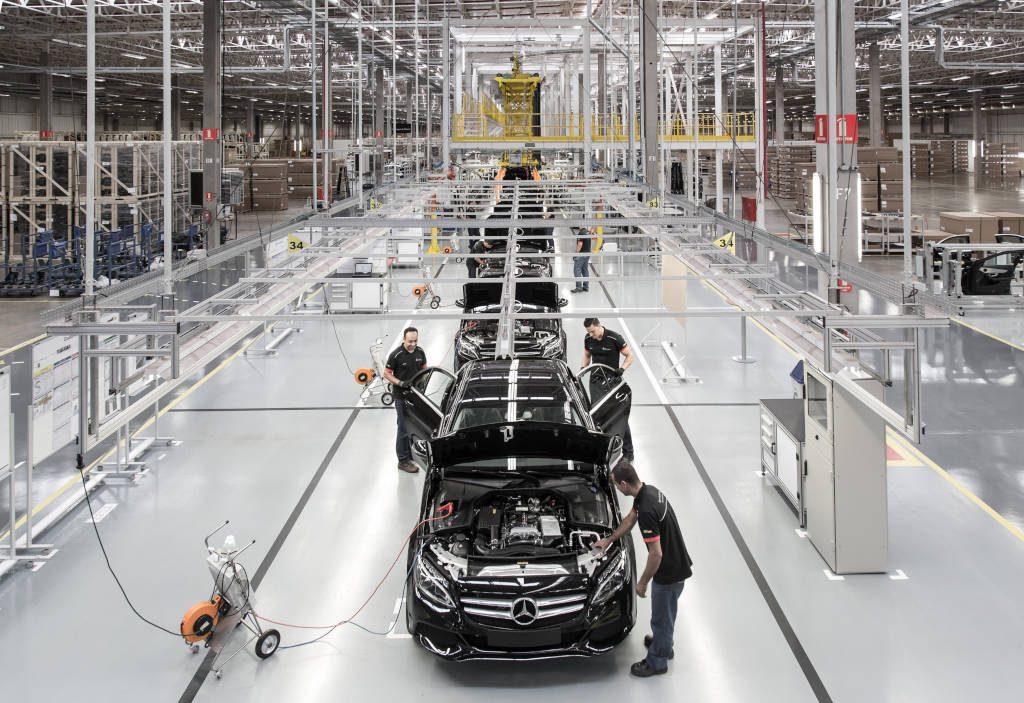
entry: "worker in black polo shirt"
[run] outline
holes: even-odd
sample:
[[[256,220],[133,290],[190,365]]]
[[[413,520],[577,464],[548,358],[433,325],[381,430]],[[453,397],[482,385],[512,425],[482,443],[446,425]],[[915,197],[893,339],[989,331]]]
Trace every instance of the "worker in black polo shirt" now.
[[[584,351],[582,363],[583,368],[593,363],[603,364],[615,370],[620,376],[634,361],[634,357],[625,339],[619,334],[604,327],[598,318],[585,318],[584,324],[587,334],[584,341]],[[630,429],[627,423],[623,439],[623,453],[625,458],[631,461],[635,458]],[[601,393],[600,382],[602,378],[600,370],[590,373],[590,392],[592,401]],[[620,356],[624,362],[620,368]]]
[[[686,579],[692,576],[692,564],[673,510],[664,495],[655,487],[641,482],[635,469],[630,462],[623,460],[613,469],[611,479],[618,491],[635,499],[632,509],[610,536],[594,543],[594,547],[603,550],[629,533],[633,526],[639,523],[642,537],[648,549],[648,557],[644,570],[637,581],[636,592],[642,598],[646,597],[649,584],[651,586],[652,610],[651,621],[652,635],[645,636],[644,643],[648,650],[646,658],[631,665],[631,674],[641,677],[667,673],[668,660],[674,658],[673,637],[679,599]]]
[[[427,362],[425,354],[418,346],[418,330],[414,327],[408,327],[403,332],[403,343],[393,351],[385,363],[384,376],[394,387],[397,393],[403,393],[408,386],[408,382],[422,369],[426,367]],[[419,467],[412,459],[410,437],[406,425],[403,404],[397,397],[394,405],[396,409],[397,424],[396,450],[398,461],[398,469],[410,473],[418,473]]]

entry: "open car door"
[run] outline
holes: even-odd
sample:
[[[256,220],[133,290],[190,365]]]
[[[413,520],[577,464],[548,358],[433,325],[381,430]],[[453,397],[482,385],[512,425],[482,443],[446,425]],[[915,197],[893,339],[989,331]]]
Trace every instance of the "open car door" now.
[[[443,401],[447,392],[453,387],[455,376],[445,369],[437,367],[428,367],[418,372],[411,380],[407,389],[396,392],[396,402],[401,403],[411,435],[420,440],[427,441],[439,426],[443,417]]]
[[[602,364],[592,364],[580,371],[578,378],[588,396],[590,413],[594,422],[604,433],[616,436],[623,436],[627,426],[631,405],[632,390],[614,369]]]

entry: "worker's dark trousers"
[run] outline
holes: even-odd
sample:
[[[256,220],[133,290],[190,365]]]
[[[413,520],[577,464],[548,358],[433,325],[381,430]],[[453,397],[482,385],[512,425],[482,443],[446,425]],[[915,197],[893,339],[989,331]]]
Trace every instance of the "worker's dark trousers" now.
[[[477,271],[479,266],[476,260],[469,256],[466,260],[468,278],[477,278]]]
[[[668,658],[674,654],[673,645],[673,636],[679,598],[683,590],[684,581],[665,585],[651,581],[650,587],[652,612],[651,625],[653,638],[646,659],[651,668],[657,671],[666,670],[668,663]]]
[[[589,256],[576,256],[573,258],[575,285],[575,290],[580,291],[589,291],[589,285],[588,272]]]
[[[410,438],[405,419],[403,404],[401,398],[396,398],[394,404],[396,409],[397,421],[396,453],[399,461],[411,460],[412,458]]]
[[[623,437],[623,453],[626,458],[632,461],[634,457],[634,451],[630,428],[628,424],[627,425]]]

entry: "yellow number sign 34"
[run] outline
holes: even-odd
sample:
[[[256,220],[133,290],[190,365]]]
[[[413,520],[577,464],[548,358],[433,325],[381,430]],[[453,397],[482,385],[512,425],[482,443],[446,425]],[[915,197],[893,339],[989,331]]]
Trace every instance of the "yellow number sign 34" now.
[[[719,247],[727,250],[734,255],[736,254],[736,248],[735,235],[733,232],[729,232],[714,241],[714,244]]]

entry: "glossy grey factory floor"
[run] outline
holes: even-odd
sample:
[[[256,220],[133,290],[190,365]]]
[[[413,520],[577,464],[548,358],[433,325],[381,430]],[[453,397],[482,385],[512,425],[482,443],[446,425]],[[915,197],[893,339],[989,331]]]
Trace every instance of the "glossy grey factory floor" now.
[[[159,633],[133,618],[107,572],[90,526],[81,509],[49,535],[61,550],[37,572],[23,571],[0,583],[0,687],[11,701],[96,700],[298,701],[357,700],[491,701],[579,699],[594,701],[945,701],[1017,699],[1024,677],[1019,662],[1024,613],[1019,606],[1019,585],[1024,579],[1024,543],[900,442],[890,446],[890,574],[830,579],[813,547],[798,534],[795,516],[758,472],[758,398],[791,396],[788,372],[796,359],[761,330],[751,327],[752,366],[731,361],[739,346],[737,325],[712,319],[665,323],[611,319],[607,325],[624,332],[642,359],[626,376],[636,392],[632,423],[640,472],[672,499],[696,565],[681,602],[675,659],[667,676],[638,681],[627,674],[628,664],[640,658],[650,603],[641,601],[638,625],[625,643],[603,658],[532,663],[445,663],[420,650],[404,633],[401,605],[402,574],[392,572],[357,622],[382,632],[398,617],[396,632],[386,638],[344,626],[318,644],[285,651],[259,662],[249,648],[229,663],[222,678],[196,676],[203,655],[192,656],[177,638]],[[161,420],[161,433],[172,433],[181,443],[153,456],[153,471],[135,486],[102,489],[94,497],[95,506],[115,505],[99,524],[113,562],[137,608],[157,622],[175,630],[185,608],[210,593],[201,537],[226,518],[240,541],[258,540],[243,560],[251,573],[260,575],[255,604],[261,615],[286,622],[320,624],[344,619],[363,602],[396,556],[416,518],[422,479],[394,469],[392,410],[360,404],[349,366],[366,365],[370,341],[405,325],[341,320],[309,322],[270,359],[236,358],[179,401]],[[577,310],[652,303],[656,290],[642,283],[597,285],[571,300]],[[640,340],[674,340],[700,385],[672,386],[659,383],[668,363]],[[449,365],[454,323],[421,321],[421,339],[430,361]],[[722,301],[703,286],[690,285],[690,305],[722,305]],[[582,328],[569,324],[570,364],[581,347]],[[307,640],[309,631],[285,629],[285,645]]]

